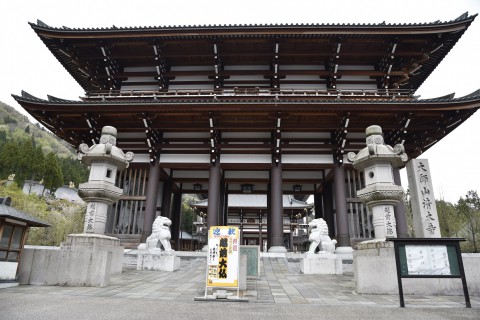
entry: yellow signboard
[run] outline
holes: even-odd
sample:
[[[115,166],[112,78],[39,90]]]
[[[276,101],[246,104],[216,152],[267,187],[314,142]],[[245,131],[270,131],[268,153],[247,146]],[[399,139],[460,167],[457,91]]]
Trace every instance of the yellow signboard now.
[[[208,245],[207,268],[207,287],[238,287],[239,249],[240,251],[239,236],[239,230],[237,227],[223,226],[212,226],[209,230]]]

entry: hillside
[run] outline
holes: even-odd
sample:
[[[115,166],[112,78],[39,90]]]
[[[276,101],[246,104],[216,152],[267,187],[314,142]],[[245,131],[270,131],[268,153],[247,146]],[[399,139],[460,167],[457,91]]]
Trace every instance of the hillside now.
[[[16,138],[14,139],[28,138],[33,134],[37,145],[41,146],[43,152],[46,154],[53,152],[60,158],[72,158],[76,157],[76,151],[64,141],[59,139],[53,134],[43,128],[39,123],[35,124],[29,121],[28,117],[20,113],[10,106],[0,101],[0,139],[7,139]]]

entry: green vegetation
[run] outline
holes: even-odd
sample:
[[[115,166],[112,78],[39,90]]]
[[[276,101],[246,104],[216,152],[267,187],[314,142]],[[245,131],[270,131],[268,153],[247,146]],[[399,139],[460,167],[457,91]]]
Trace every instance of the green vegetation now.
[[[193,223],[196,219],[196,215],[190,205],[193,201],[198,201],[198,199],[196,195],[192,194],[184,194],[182,198],[182,207],[181,212],[182,218],[181,216],[180,230],[186,232],[190,234],[193,234]]]
[[[436,200],[436,204],[441,233],[442,237],[458,237],[467,239],[461,243],[462,252],[480,253],[480,198],[477,192],[472,190],[467,192],[465,198],[461,197],[456,204],[449,203],[443,200]],[[405,199],[407,222],[410,236],[414,238],[413,216],[408,191]]]
[[[45,186],[52,192],[59,187],[68,184],[72,181],[76,185],[87,180],[88,176],[88,169],[76,160],[74,150],[64,142],[46,131],[39,125],[34,125],[28,122],[28,118],[20,114],[12,108],[0,102],[0,180],[6,180],[10,174],[15,174],[15,182],[22,187],[25,180],[43,180]]]
[[[27,243],[34,245],[50,245],[57,246],[66,239],[67,234],[82,232],[85,209],[84,205],[77,204],[43,195],[24,194],[21,188],[26,180],[36,181],[43,180],[45,187],[53,192],[59,187],[73,182],[77,185],[88,180],[88,169],[76,160],[75,151],[66,143],[47,131],[38,124],[31,124],[27,117],[22,115],[11,107],[0,102],[0,196],[5,197],[9,195],[12,199],[12,206],[52,225],[47,228],[31,228]],[[11,174],[15,174],[14,183],[7,185],[6,180]]]
[[[51,227],[43,228],[30,228],[27,244],[32,245],[41,245],[58,246],[61,242],[65,240],[68,234],[83,232],[83,223],[85,211],[85,205],[71,203],[65,200],[38,197],[37,195],[30,195],[23,193],[21,189],[14,183],[7,185],[0,185],[0,195],[4,197],[12,197],[12,207],[25,212],[45,222],[51,224]]]

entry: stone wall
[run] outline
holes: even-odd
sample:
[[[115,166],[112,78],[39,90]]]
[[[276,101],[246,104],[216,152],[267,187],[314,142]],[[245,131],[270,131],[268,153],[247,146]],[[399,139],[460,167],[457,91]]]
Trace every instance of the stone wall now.
[[[393,243],[389,242],[382,242],[365,245],[359,250],[354,250],[354,275],[356,286],[356,292],[363,294],[398,294],[398,285],[394,252]],[[463,288],[461,278],[402,278],[403,294],[444,295],[463,295]],[[464,267],[468,290],[470,295],[480,295],[480,254],[462,254]]]
[[[110,281],[110,275],[122,272],[123,247],[119,246],[119,239],[101,235],[89,234],[75,234],[68,236],[66,241],[62,244],[60,248],[42,247],[25,248],[23,251],[19,268],[18,279],[21,284],[48,285],[75,286],[97,286],[101,287],[108,286]]]
[[[109,285],[112,253],[107,251],[67,250],[38,249],[27,249],[23,250],[18,276],[18,280],[21,284],[44,285],[77,286],[96,286],[103,287]]]

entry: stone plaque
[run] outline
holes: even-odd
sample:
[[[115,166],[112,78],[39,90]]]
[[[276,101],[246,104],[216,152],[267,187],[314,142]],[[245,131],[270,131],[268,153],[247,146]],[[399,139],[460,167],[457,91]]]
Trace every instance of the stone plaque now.
[[[260,271],[260,246],[250,245],[243,245],[241,246],[240,247],[240,254],[242,255],[246,255],[247,257],[247,278],[251,278],[256,279],[259,277]]]
[[[429,167],[428,160],[424,159],[413,159],[407,163],[407,170],[413,215],[413,219],[415,230],[415,238],[440,238],[441,236],[436,207],[432,181]]]

